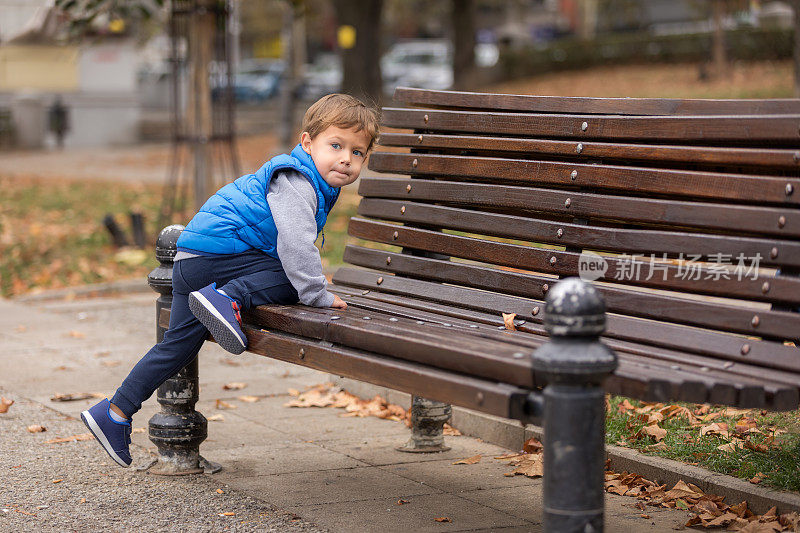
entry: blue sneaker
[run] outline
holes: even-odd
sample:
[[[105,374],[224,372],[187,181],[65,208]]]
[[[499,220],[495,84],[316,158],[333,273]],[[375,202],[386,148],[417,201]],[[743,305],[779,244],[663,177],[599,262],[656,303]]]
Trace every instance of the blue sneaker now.
[[[234,354],[241,354],[247,346],[247,340],[241,326],[240,308],[238,302],[216,289],[216,282],[212,284],[189,294],[188,303],[190,310],[194,315],[211,333],[218,344],[226,350]]]
[[[131,441],[131,421],[123,422],[118,422],[112,419],[109,412],[110,406],[109,400],[107,398],[81,413],[81,419],[113,460],[123,467],[129,466],[132,461],[129,448]]]

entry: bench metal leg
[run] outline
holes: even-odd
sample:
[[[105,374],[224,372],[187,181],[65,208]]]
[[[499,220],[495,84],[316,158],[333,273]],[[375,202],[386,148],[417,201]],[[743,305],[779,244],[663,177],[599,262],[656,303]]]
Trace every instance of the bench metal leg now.
[[[414,453],[431,453],[448,451],[451,447],[444,445],[443,426],[450,418],[452,414],[452,406],[442,402],[431,400],[417,396],[412,396],[411,415],[411,422],[412,436],[405,445],[395,448],[400,451]]]
[[[544,390],[544,530],[550,532],[603,532],[604,505],[605,411],[603,381],[617,366],[616,354],[598,340],[605,327],[605,306],[599,295],[591,285],[577,278],[569,278],[558,283],[547,296],[544,321],[551,340],[533,353],[533,367],[536,375],[545,377],[547,384]]]
[[[194,409],[199,396],[198,385],[198,362],[196,357],[194,360],[160,386],[157,391],[157,400],[161,406],[161,412],[155,414],[149,421],[149,438],[157,446],[159,453],[158,459],[147,469],[149,473],[163,475],[180,475],[219,471],[221,467],[206,461],[199,455],[199,445],[207,438],[207,422],[204,416]],[[157,343],[163,339],[166,329],[159,325],[159,317],[162,309],[170,309],[172,302],[172,274],[177,240],[184,227],[179,225],[173,225],[163,229],[159,235],[155,254],[161,265],[151,272],[148,278],[150,286],[160,294],[156,304],[156,323]]]

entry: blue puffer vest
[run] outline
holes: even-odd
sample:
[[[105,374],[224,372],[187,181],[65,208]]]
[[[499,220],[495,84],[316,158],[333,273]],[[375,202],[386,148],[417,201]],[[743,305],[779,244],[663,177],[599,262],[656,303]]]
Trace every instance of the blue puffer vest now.
[[[204,204],[182,232],[177,243],[178,250],[203,254],[236,254],[255,248],[277,259],[277,232],[266,197],[270,182],[274,174],[281,169],[294,169],[303,174],[313,186],[317,196],[317,211],[315,217],[318,233],[323,230],[328,214],[338,198],[341,189],[327,184],[317,170],[312,158],[298,144],[289,155],[284,154],[274,157],[253,174],[242,176],[219,190]]]

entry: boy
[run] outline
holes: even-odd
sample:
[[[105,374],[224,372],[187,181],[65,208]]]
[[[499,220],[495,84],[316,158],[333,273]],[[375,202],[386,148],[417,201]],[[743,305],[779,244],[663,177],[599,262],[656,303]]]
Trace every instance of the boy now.
[[[303,120],[300,142],[290,153],[274,157],[253,174],[243,176],[214,194],[188,224],[178,239],[173,275],[173,298],[169,328],[161,342],[155,346],[137,363],[111,400],[105,399],[82,413],[81,418],[113,460],[122,466],[129,466],[132,461],[129,450],[132,416],[162,383],[194,359],[210,331],[220,346],[237,355],[245,350],[247,341],[241,328],[240,310],[270,303],[285,304],[299,303],[319,307],[347,308],[347,303],[328,291],[318,251],[314,244],[342,187],[356,181],[378,134],[378,114],[353,97],[341,94],[331,94],[320,99],[307,110]]]

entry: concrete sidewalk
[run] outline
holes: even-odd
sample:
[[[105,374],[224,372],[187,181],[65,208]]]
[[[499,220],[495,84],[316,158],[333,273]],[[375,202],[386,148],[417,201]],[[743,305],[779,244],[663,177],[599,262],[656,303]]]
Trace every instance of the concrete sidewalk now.
[[[199,531],[229,529],[235,531],[295,530],[300,531],[541,531],[541,479],[502,475],[512,469],[492,457],[509,451],[466,436],[447,438],[452,451],[435,455],[404,454],[393,449],[407,440],[410,431],[401,423],[371,418],[342,418],[336,409],[295,409],[284,407],[290,388],[300,389],[329,380],[326,374],[248,354],[233,358],[210,342],[200,353],[201,402],[196,407],[208,417],[220,413],[225,421],[209,422],[209,437],[201,446],[201,455],[224,466],[219,474],[182,477],[160,477],[117,467],[93,440],[46,445],[48,440],[87,432],[77,415],[93,401],[51,402],[54,393],[98,392],[110,396],[132,366],[152,344],[154,337],[154,295],[138,293],[109,298],[27,303],[0,300],[0,394],[17,402],[0,419],[0,527],[4,531],[120,530]],[[687,512],[647,507],[645,519],[632,498],[607,495],[607,531],[671,531],[686,522]],[[155,449],[144,430],[133,433],[134,466],[148,464]],[[153,396],[134,418],[134,428],[144,428],[158,406]],[[454,461],[480,454],[484,457],[478,464],[453,466]],[[217,398],[236,405],[237,409],[215,410]],[[230,382],[247,382],[245,389],[229,391],[222,386]],[[36,423],[48,428],[44,433],[28,433],[25,428]],[[236,399],[242,394],[262,397],[253,404]],[[446,516],[451,522],[434,521]]]

